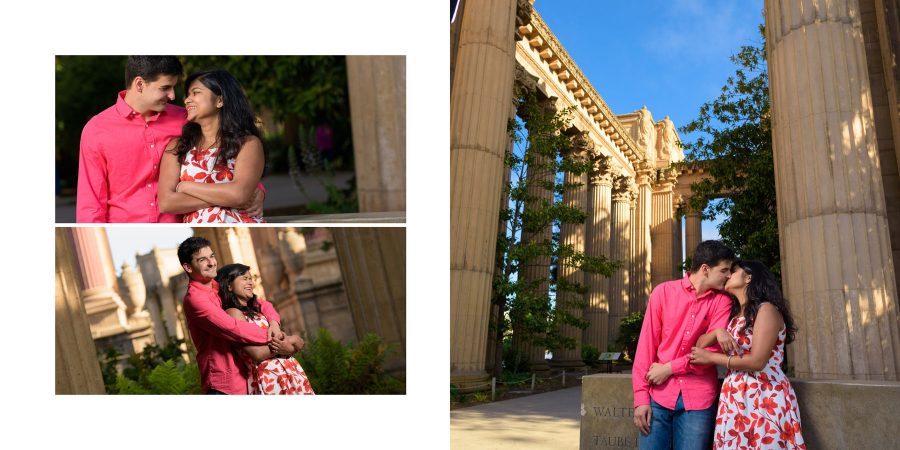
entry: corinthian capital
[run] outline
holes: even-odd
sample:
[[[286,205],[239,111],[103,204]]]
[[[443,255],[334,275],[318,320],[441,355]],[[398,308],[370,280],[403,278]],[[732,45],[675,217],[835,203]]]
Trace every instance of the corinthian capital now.
[[[633,186],[632,178],[625,175],[618,175],[613,178],[612,196],[613,202],[630,202],[631,196],[631,186]]]
[[[613,179],[613,173],[611,161],[611,157],[597,153],[591,153],[590,155],[592,166],[590,173],[590,181],[592,185],[604,185],[611,186]]]

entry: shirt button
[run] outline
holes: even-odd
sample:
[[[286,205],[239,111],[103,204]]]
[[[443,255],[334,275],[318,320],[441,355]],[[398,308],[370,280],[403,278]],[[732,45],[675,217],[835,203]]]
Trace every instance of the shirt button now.
[[[154,144],[152,144],[151,143],[150,148],[154,148]]]
[[[145,128],[148,128],[149,126],[149,124],[147,123],[145,123]]]
[[[150,188],[151,186],[151,184],[147,184],[147,187]]]
[[[150,206],[155,206],[155,204],[156,203],[152,202],[151,201]]]

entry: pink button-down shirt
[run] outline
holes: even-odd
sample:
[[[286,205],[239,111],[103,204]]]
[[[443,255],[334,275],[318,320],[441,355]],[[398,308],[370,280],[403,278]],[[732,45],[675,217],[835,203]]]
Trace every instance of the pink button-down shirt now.
[[[84,127],[81,138],[77,192],[76,222],[110,222],[114,223],[135,222],[145,223],[168,222],[180,222],[180,216],[172,214],[160,214],[157,199],[160,160],[165,147],[172,138],[179,136],[186,119],[185,109],[172,104],[167,105],[166,110],[149,117],[146,121],[124,101],[125,91],[120,91],[115,104],[93,117]]]
[[[698,298],[687,274],[683,279],[666,282],[659,285],[652,292],[644,319],[633,365],[632,378],[635,407],[650,404],[651,396],[659,405],[673,410],[680,393],[686,410],[701,410],[711,406],[717,395],[717,372],[714,365],[694,365],[689,362],[690,351],[700,336],[718,328],[726,328],[732,303],[729,296],[720,291],[709,290]],[[672,375],[661,385],[651,387],[645,377],[653,362],[671,363]],[[718,345],[707,348],[718,351]]]
[[[247,379],[250,373],[242,362],[237,361],[233,346],[236,343],[262,345],[267,344],[267,331],[255,324],[237,319],[227,314],[223,309],[218,294],[218,284],[214,279],[210,287],[191,279],[184,300],[184,312],[191,337],[197,352],[197,360],[201,376],[202,390],[214,389],[229,394],[248,394]],[[269,322],[280,321],[280,317],[269,302],[258,299],[263,314]]]

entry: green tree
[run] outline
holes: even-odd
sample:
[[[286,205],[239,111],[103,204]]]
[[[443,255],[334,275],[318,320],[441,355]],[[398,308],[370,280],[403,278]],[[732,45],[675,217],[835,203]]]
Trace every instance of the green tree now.
[[[684,165],[700,164],[710,178],[693,185],[692,208],[704,208],[704,219],[711,219],[719,214],[726,217],[719,227],[719,233],[724,243],[736,251],[741,258],[761,260],[780,278],[780,260],[769,98],[764,31],[760,25],[761,44],[742,47],[731,59],[738,67],[734,75],[729,77],[717,98],[700,106],[700,116],[680,129],[684,133],[699,133],[700,137],[685,146],[687,156]],[[706,203],[707,199],[719,197],[725,194],[723,199]]]
[[[591,163],[568,154],[565,150],[572,148],[578,136],[568,133],[571,110],[558,111],[542,108],[533,93],[516,97],[519,114],[529,118],[527,136],[522,124],[512,120],[509,126],[510,137],[515,143],[512,151],[507,152],[505,162],[511,173],[510,181],[504,188],[510,202],[501,208],[500,218],[507,226],[498,234],[496,270],[493,285],[492,302],[498,306],[498,314],[492,318],[492,329],[496,336],[495,376],[501,376],[504,337],[511,331],[518,334],[518,340],[547,348],[574,348],[575,342],[559,333],[562,325],[572,325],[583,329],[588,326],[587,322],[568,313],[567,308],[583,309],[586,303],[584,299],[587,289],[585,285],[558,278],[555,274],[559,260],[585,272],[610,276],[619,265],[603,256],[591,258],[560,242],[559,227],[564,224],[584,224],[587,214],[578,208],[565,205],[561,200],[565,193],[581,186],[576,183],[565,183],[561,173],[585,174],[589,171]],[[525,280],[521,275],[524,268],[534,264],[538,258],[548,258],[552,261],[545,278]],[[548,229],[552,238],[542,241],[522,238],[546,233]],[[563,292],[573,292],[572,300],[564,300]],[[550,293],[537,291],[549,282]],[[542,173],[550,176],[526,176],[526,171],[530,174]],[[540,190],[551,195],[536,195]]]

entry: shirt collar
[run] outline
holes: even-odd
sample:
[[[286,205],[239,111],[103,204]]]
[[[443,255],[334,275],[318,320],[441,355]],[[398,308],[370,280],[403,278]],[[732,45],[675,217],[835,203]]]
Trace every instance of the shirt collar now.
[[[118,93],[115,108],[118,115],[126,119],[130,119],[141,116],[140,112],[135,111],[132,107],[125,102],[125,95],[127,91],[123,90]],[[149,121],[156,120],[160,115],[165,113],[166,111],[156,113],[147,120]]]
[[[191,279],[189,282],[189,287],[191,288],[198,289],[203,291],[217,295],[219,290],[219,286],[216,280],[212,280],[211,285],[207,286],[202,283]]]
[[[696,298],[696,290],[690,280],[691,272],[686,272],[685,277],[681,280],[681,284],[685,291],[691,294]],[[714,296],[720,293],[721,291],[714,289],[710,289],[698,298],[700,299],[704,299],[708,297]]]

